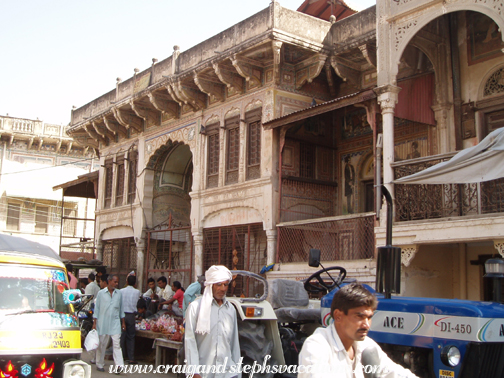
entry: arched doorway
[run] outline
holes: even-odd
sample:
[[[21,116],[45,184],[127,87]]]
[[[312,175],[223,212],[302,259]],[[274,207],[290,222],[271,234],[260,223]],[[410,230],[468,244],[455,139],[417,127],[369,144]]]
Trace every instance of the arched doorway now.
[[[146,184],[146,188],[151,185],[152,191],[152,217],[151,222],[152,226],[146,233],[147,243],[146,276],[158,278],[165,275],[169,282],[180,281],[185,288],[192,282],[193,252],[193,243],[190,226],[191,200],[189,193],[192,187],[193,163],[191,150],[186,144],[169,141],[164,145],[151,158],[147,166],[153,170],[152,181]]]

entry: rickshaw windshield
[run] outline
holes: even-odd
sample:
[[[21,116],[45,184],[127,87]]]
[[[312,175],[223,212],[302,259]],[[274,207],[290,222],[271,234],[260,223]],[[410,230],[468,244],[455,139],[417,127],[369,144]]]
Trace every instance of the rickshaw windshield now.
[[[10,264],[0,264],[0,299],[0,316],[19,313],[46,312],[71,313],[71,307],[65,304],[63,298],[63,293],[68,287],[65,271],[60,268],[51,267],[19,266],[13,266]]]

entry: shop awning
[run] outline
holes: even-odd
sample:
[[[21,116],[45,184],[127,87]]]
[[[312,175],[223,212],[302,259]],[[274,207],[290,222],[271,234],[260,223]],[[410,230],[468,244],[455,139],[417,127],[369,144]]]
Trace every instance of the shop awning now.
[[[294,112],[264,123],[263,125],[264,129],[268,130],[286,125],[315,116],[326,113],[333,110],[342,108],[376,98],[376,95],[373,90],[366,90],[368,91],[359,92],[338,98]]]
[[[493,180],[504,177],[504,128],[500,128],[492,132],[477,145],[463,150],[458,153],[449,160],[435,165],[427,169],[409,176],[403,177],[393,182],[400,184],[448,184],[453,183],[458,184],[483,182]]]
[[[54,192],[55,191],[63,188],[63,195],[65,196],[86,198],[90,198],[97,199],[98,181],[98,175],[99,171],[95,171],[80,176],[75,180],[70,181],[53,187]]]

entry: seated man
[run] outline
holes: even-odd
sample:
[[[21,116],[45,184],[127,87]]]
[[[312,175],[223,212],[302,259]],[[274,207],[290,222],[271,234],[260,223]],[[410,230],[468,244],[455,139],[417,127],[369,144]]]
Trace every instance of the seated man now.
[[[172,289],[175,293],[172,298],[159,304],[159,309],[164,305],[168,305],[168,310],[172,312],[176,316],[182,317],[182,311],[184,295],[184,290],[181,285],[180,281],[175,281],[172,285]]]
[[[371,323],[371,318],[377,306],[377,298],[362,285],[357,283],[352,283],[340,289],[334,296],[331,307],[331,313],[335,322],[326,328],[318,328],[305,342],[299,355],[299,365],[304,365],[304,371],[298,372],[298,378],[316,378],[324,376],[363,378],[362,352],[368,348],[375,348],[379,357],[379,371],[384,372],[378,376],[387,377],[389,372],[396,377],[416,377],[413,373],[392,361],[382,350],[379,345],[367,336]]]
[[[161,288],[157,287],[154,278],[150,277],[147,282],[149,288],[144,294],[143,292],[143,297],[157,300],[159,295],[161,291]]]
[[[153,313],[157,312],[158,305],[160,297],[161,291],[162,291],[160,287],[156,286],[156,282],[154,278],[150,277],[147,282],[149,289],[141,296],[145,299],[146,303],[148,309]]]
[[[174,294],[170,285],[168,285],[167,278],[164,276],[162,276],[158,278],[157,283],[161,290],[159,294],[160,302],[167,301],[172,298]],[[166,305],[162,306],[162,309],[167,309],[168,307],[169,306]]]

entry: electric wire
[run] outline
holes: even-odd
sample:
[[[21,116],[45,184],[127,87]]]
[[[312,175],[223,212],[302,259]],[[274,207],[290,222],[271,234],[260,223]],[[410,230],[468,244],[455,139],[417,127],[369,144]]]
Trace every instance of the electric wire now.
[[[85,159],[81,159],[78,161],[69,162],[61,164],[42,167],[35,168],[21,171],[0,173],[0,177],[1,176],[16,174],[30,172],[58,167],[69,165],[77,164],[81,163],[85,161],[92,161],[97,159],[95,158],[87,158]]]

